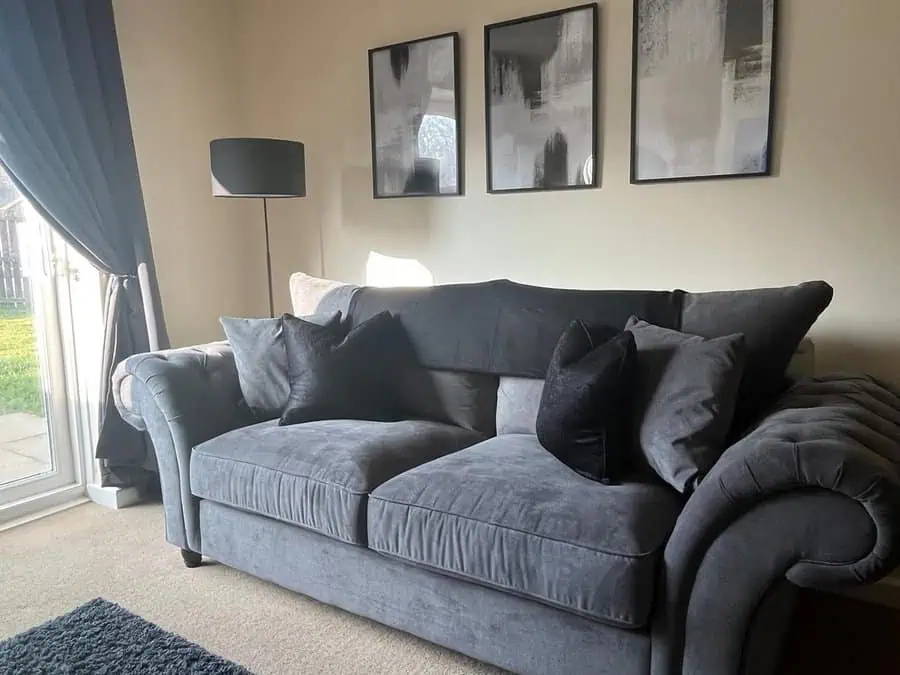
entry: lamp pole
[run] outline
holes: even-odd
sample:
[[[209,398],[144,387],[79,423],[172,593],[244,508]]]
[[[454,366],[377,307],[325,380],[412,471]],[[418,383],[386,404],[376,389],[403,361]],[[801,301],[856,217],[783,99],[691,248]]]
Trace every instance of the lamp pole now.
[[[268,294],[270,318],[274,318],[273,288],[271,259],[267,208],[267,200],[264,196],[263,201],[264,222],[266,246],[266,262],[268,286]]]

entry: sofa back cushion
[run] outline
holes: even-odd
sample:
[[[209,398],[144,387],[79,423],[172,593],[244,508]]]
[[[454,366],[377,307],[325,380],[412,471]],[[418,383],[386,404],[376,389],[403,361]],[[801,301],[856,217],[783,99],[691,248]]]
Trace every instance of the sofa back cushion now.
[[[400,415],[405,418],[422,419],[448,423],[489,436],[496,435],[495,422],[499,377],[489,374],[435,370],[415,366],[406,368],[398,374],[398,403]]]
[[[338,281],[314,277],[304,273],[296,272],[291,275],[289,282],[291,300],[294,316],[300,316],[318,314],[332,314],[339,311],[347,317],[351,299],[360,286]]]
[[[833,289],[821,280],[788,287],[702,293],[671,291],[575,290],[530,286],[506,280],[416,288],[358,287],[296,274],[290,280],[296,313],[348,310],[349,323],[354,326],[384,310],[398,317],[421,365],[432,370],[470,372],[543,379],[558,337],[572,320],[623,327],[632,314],[655,325],[712,339],[738,333],[746,337],[746,362],[733,429],[737,434],[753,421],[785,386],[787,366],[805,334],[831,301]]]
[[[496,435],[517,434],[536,434],[536,421],[544,386],[544,379],[507,376],[500,376],[499,381],[496,414]]]
[[[353,325],[386,310],[399,317],[411,341],[419,362],[426,368],[543,378],[559,337],[572,320],[623,327],[632,313],[664,327],[678,328],[681,307],[679,294],[669,291],[569,290],[522,285],[508,280],[496,280],[482,283],[445,285],[423,288],[383,288],[363,287],[354,293],[348,314]]]
[[[712,339],[740,332],[745,338],[745,365],[732,429],[738,434],[752,423],[785,386],[788,365],[811,326],[830,303],[833,296],[833,287],[822,281],[814,281],[788,287],[718,292],[684,294],[680,331]]]

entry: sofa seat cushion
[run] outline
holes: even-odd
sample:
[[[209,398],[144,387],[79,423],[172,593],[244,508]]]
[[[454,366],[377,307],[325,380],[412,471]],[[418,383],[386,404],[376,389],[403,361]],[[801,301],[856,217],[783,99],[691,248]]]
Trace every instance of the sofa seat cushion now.
[[[312,529],[328,536],[358,545],[366,545],[366,506],[369,492],[385,481],[421,464],[476,443],[484,438],[481,434],[446,424],[429,421],[380,422],[353,420],[327,420],[288,426],[267,422],[235,430],[199,445],[193,449],[190,468],[191,490],[195,496]]]
[[[653,601],[657,563],[683,503],[676,493],[664,485],[633,482],[605,485],[579,476],[541,447],[535,435],[511,435],[497,436],[462,451],[422,465],[384,483],[371,493],[368,512],[369,547],[379,552],[443,573],[514,593],[603,622],[630,628],[646,626]]]

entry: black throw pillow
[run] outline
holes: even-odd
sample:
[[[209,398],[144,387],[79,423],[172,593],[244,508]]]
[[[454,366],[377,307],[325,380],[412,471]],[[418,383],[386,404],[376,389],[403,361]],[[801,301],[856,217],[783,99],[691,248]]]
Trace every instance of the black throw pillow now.
[[[287,314],[282,317],[287,357],[290,393],[278,425],[288,425],[324,419],[356,419],[386,421],[394,418],[394,398],[388,390],[392,370],[397,367],[399,324],[389,312],[382,312],[346,332],[330,326],[321,326]]]
[[[636,349],[632,333],[605,326],[593,326],[577,319],[569,324],[557,343],[547,372],[536,423],[536,432],[541,445],[564,463],[581,475],[600,482],[612,482],[620,478],[628,445],[627,413],[636,369]]]

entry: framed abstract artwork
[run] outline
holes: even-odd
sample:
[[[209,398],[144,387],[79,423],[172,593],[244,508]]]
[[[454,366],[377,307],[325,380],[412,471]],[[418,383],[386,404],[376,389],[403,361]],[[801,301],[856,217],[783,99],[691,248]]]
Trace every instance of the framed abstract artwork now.
[[[597,156],[597,121],[598,9],[596,4],[588,4],[486,26],[484,39],[485,59],[485,89],[488,192],[495,193],[590,188],[598,186],[594,163]]]
[[[369,51],[370,108],[373,173],[373,194],[375,198],[461,195],[463,191],[459,70],[459,33],[449,33],[432,37],[377,48]]]
[[[774,111],[776,30],[776,0],[634,0],[631,183],[637,183],[771,175],[772,168],[772,142]]]

